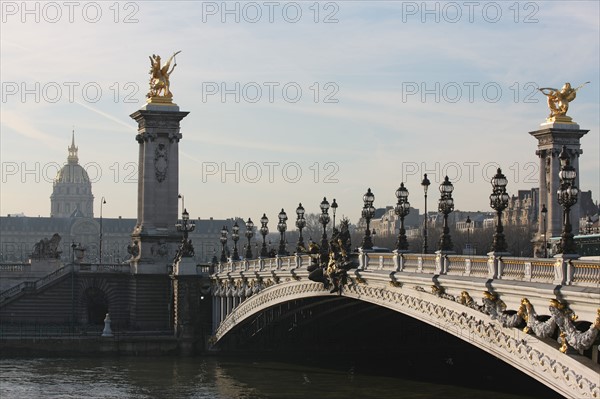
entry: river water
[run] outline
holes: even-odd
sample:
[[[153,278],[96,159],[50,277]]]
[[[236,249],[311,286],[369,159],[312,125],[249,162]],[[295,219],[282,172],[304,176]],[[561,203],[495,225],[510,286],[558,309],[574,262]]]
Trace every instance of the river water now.
[[[0,359],[0,399],[25,398],[210,398],[218,399],[309,398],[313,399],[340,398],[381,399],[392,398],[524,398],[525,396],[426,382],[422,382],[390,376],[377,376],[366,370],[357,370],[353,367],[324,368],[281,361],[232,358],[120,357],[100,357],[96,358],[24,358]]]

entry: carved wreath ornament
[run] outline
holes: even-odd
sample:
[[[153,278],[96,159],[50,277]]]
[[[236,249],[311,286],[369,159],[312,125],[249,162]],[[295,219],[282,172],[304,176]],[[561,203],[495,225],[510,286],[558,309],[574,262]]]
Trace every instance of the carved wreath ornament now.
[[[168,163],[167,150],[165,144],[160,143],[156,148],[154,160],[155,172],[156,178],[159,183],[165,180],[167,175]]]

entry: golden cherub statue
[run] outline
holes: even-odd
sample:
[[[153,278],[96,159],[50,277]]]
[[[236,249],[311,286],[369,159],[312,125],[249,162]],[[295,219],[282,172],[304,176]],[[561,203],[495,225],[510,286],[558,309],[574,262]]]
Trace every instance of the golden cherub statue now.
[[[565,116],[569,108],[569,103],[573,101],[576,97],[576,92],[586,84],[591,82],[586,82],[573,90],[570,83],[566,82],[560,90],[553,88],[538,88],[547,98],[548,106],[550,110],[550,114],[547,121],[553,121],[557,120],[564,121],[571,121],[571,117]]]
[[[173,54],[163,66],[161,66],[161,57],[158,55],[154,55],[150,56],[151,67],[150,74],[151,75],[150,82],[150,90],[147,95],[147,96],[151,102],[160,98],[164,100],[158,102],[165,102],[163,101],[171,102],[173,95],[170,89],[170,82],[169,77],[177,65],[175,57],[182,51],[178,51]],[[171,62],[175,62],[171,68]]]

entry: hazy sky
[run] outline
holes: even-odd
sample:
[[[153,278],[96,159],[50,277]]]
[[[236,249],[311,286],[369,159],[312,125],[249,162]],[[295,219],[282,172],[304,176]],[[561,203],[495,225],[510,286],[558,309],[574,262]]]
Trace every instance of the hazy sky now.
[[[149,55],[158,53],[164,59],[181,49],[171,80],[175,103],[190,113],[182,122],[180,149],[180,189],[191,217],[251,217],[257,222],[264,211],[273,219],[283,206],[291,217],[300,201],[308,212],[316,212],[324,195],[339,202],[338,212],[356,221],[360,215],[363,194],[369,186],[374,191],[376,207],[394,204],[396,187],[404,180],[412,206],[423,209],[422,173],[427,172],[432,183],[429,207],[434,210],[444,173],[454,182],[456,210],[488,210],[491,178],[499,164],[509,179],[509,194],[538,185],[537,141],[527,133],[537,129],[548,114],[546,99],[536,88],[592,82],[581,89],[568,114],[589,132],[581,141],[584,152],[580,159],[581,190],[592,190],[597,201],[600,193],[600,52],[599,5],[598,1],[502,2],[299,1],[251,2],[134,1],[130,2],[2,2],[1,36],[1,161],[2,165],[1,214],[24,212],[27,216],[49,216],[53,177],[65,161],[73,127],[80,161],[92,178],[96,217],[99,213],[99,198],[105,196],[104,217],[136,217],[137,192],[137,124],[128,116],[143,105],[148,88]]]

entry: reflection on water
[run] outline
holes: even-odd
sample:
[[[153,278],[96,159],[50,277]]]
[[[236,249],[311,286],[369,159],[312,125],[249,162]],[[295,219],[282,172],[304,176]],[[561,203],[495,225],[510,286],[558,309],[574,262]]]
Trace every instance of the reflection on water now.
[[[468,397],[505,398],[518,398],[519,396],[467,389],[438,384],[412,381],[397,378],[373,376],[359,373],[352,367],[346,370],[334,370],[281,362],[244,360],[229,358],[165,358],[123,357],[109,358],[0,359],[0,399],[21,398],[215,398],[219,399],[304,398],[430,398],[464,398]]]

